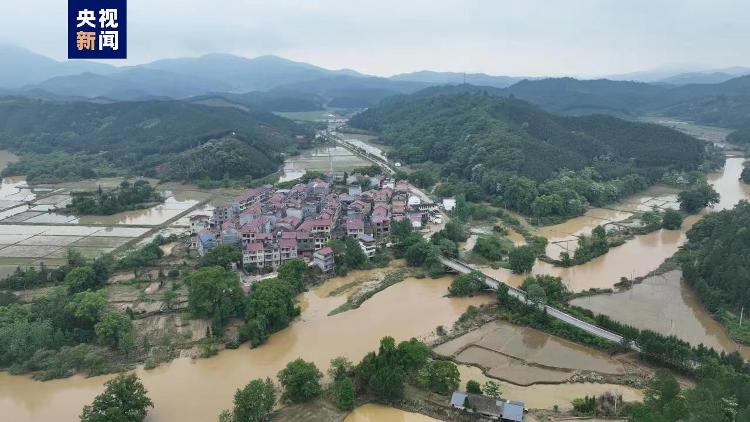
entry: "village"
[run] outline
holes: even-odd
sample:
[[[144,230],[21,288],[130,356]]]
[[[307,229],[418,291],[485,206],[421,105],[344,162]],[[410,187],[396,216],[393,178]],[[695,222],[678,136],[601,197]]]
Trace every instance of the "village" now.
[[[323,273],[332,273],[335,269],[332,249],[327,246],[330,240],[348,237],[357,240],[365,255],[371,259],[378,249],[388,245],[391,220],[399,221],[408,220],[415,230],[425,230],[442,225],[445,219],[443,211],[451,211],[455,205],[455,199],[447,198],[439,205],[423,195],[419,195],[409,183],[378,175],[336,173],[323,180],[319,178],[296,184],[289,189],[275,189],[269,185],[251,189],[223,204],[216,206],[211,215],[201,214],[191,216],[190,223],[193,236],[192,245],[201,256],[219,245],[230,245],[241,248],[243,269],[249,273],[263,273],[274,270],[286,261],[300,258]]]

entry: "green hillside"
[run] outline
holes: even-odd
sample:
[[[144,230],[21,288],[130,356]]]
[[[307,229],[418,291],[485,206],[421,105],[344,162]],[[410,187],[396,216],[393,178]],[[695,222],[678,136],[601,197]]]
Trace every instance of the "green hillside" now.
[[[484,94],[453,94],[445,95],[402,97],[389,100],[354,117],[351,126],[378,132],[382,142],[393,145],[393,157],[408,164],[439,163],[442,177],[462,184],[459,190],[476,199],[493,200],[505,206],[540,216],[578,214],[589,204],[600,205],[639,190],[661,178],[667,170],[688,171],[698,168],[704,160],[705,147],[702,141],[662,126],[631,122],[608,116],[562,117],[545,112],[523,101]]]
[[[100,161],[146,175],[175,174],[169,171],[171,161],[201,147],[209,141],[225,143],[228,138],[238,140],[242,146],[234,143],[232,149],[241,149],[244,155],[258,158],[243,169],[232,167],[229,176],[247,176],[259,177],[274,171],[281,162],[280,153],[295,146],[295,135],[310,135],[307,129],[291,121],[267,112],[245,111],[229,107],[212,107],[173,101],[126,102],[109,104],[98,104],[86,102],[57,103],[7,97],[0,100],[0,147],[38,159],[53,153],[57,156],[68,154],[77,154],[83,157],[98,156]],[[7,173],[22,172],[24,167],[33,166],[27,159],[7,168]]]

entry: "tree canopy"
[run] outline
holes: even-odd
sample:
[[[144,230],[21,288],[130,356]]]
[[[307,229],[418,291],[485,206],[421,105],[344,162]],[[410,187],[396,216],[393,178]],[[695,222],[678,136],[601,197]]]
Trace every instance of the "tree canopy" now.
[[[105,383],[105,391],[97,396],[92,404],[84,407],[80,418],[81,422],[140,422],[144,420],[148,412],[148,408],[153,407],[153,403],[147,395],[147,391],[136,375],[132,373],[125,375],[120,375]]]

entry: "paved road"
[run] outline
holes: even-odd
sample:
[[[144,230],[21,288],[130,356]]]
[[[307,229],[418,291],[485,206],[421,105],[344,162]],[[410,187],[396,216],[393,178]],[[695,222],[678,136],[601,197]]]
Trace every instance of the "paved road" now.
[[[621,336],[577,318],[549,305],[545,305],[546,310],[548,315],[579,328],[589,333],[612,342],[621,343],[623,339]],[[441,262],[448,267],[461,273],[468,273],[475,270],[482,271],[460,261],[441,257]],[[529,302],[524,291],[506,284],[509,289],[508,293],[512,296],[526,303]],[[501,282],[485,274],[485,282],[490,289],[497,290]],[[630,345],[634,350],[639,351],[638,346]]]

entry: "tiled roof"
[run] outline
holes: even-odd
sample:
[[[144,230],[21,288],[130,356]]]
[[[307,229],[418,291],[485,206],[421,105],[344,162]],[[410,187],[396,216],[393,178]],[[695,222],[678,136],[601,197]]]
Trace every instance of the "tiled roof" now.
[[[263,244],[260,242],[255,242],[247,244],[246,249],[247,251],[252,252],[258,252],[263,251]]]
[[[294,249],[297,247],[297,243],[295,239],[283,239],[283,238],[278,241],[279,247],[284,248]]]
[[[333,254],[334,252],[332,248],[328,247],[324,247],[314,253],[324,256],[327,256]]]
[[[364,229],[364,223],[362,220],[358,219],[348,219],[346,222],[346,228],[349,230],[357,230]]]

